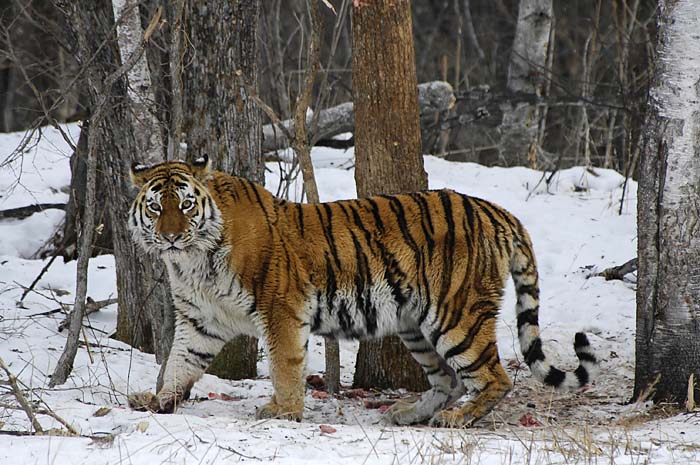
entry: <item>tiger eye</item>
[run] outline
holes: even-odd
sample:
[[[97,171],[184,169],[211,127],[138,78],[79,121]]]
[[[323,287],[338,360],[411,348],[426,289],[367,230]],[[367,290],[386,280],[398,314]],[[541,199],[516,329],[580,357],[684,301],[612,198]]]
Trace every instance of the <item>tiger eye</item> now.
[[[191,208],[193,204],[193,203],[191,200],[187,199],[182,202],[181,207],[182,210],[187,210]]]
[[[159,213],[161,210],[161,208],[159,204],[154,202],[148,204],[148,208],[152,211],[156,213]]]

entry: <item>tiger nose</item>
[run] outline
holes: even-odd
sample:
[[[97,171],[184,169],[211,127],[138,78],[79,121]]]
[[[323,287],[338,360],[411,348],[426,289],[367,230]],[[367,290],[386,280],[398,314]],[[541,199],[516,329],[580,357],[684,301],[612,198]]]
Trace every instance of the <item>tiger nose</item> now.
[[[165,239],[171,243],[175,243],[176,241],[182,237],[182,235],[180,234],[170,233],[166,233],[162,235]]]

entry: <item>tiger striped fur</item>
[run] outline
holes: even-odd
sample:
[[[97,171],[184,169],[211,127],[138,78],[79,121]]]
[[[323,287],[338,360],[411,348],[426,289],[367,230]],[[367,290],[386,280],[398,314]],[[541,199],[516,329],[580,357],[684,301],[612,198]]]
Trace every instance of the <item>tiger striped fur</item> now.
[[[521,350],[535,377],[554,388],[580,387],[587,383],[597,363],[585,334],[576,334],[574,347],[581,365],[573,372],[563,372],[546,362],[538,327],[539,290],[537,270],[530,239],[520,222],[505,210],[489,202],[446,190],[314,204],[293,203],[278,199],[262,187],[243,179],[209,169],[206,157],[191,164],[174,162],[132,167],[132,181],[141,189],[130,211],[129,225],[135,240],[149,253],[160,255],[167,266],[176,312],[175,340],[164,373],[164,387],[149,399],[151,410],[171,413],[224,345],[239,333],[259,336],[267,347],[274,393],[270,402],[258,410],[258,418],[285,418],[301,420],[304,403],[304,370],[309,333],[355,339],[398,334],[429,378],[431,388],[414,404],[396,404],[387,413],[396,424],[426,422],[440,426],[466,426],[484,416],[513,386],[500,362],[496,342],[495,326],[507,275],[511,273],[517,293],[517,322]],[[459,408],[446,409],[467,391],[471,398]]]

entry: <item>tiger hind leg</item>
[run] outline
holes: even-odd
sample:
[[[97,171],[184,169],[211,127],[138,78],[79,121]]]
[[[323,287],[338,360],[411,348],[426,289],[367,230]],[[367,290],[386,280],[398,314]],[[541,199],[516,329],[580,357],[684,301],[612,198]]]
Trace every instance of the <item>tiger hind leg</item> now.
[[[483,368],[474,372],[474,376],[469,382],[463,377],[471,398],[461,407],[448,410],[442,410],[432,417],[430,421],[430,426],[457,428],[468,427],[491,411],[495,406],[512,388],[512,383],[504,368],[499,362],[492,366]]]
[[[399,336],[414,358],[421,366],[427,375],[431,388],[422,394],[420,399],[415,402],[399,402],[395,404],[387,411],[387,415],[394,424],[405,425],[426,422],[442,409],[461,396],[464,392],[462,383],[456,377],[454,370],[448,366],[422,334],[419,327],[399,331]]]
[[[437,341],[437,350],[454,370],[466,388],[470,398],[463,406],[449,410],[442,410],[432,417],[430,422],[431,426],[452,427],[468,427],[491,411],[496,404],[512,389],[512,382],[500,362],[495,336],[495,317],[498,307],[495,303],[487,305],[482,301],[480,314],[469,328],[463,328],[456,340],[451,340],[449,332]]]

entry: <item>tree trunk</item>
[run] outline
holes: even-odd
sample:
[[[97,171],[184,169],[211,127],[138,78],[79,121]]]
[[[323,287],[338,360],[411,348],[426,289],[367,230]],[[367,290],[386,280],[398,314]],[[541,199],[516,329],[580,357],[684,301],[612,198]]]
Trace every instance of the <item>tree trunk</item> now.
[[[126,220],[132,196],[128,172],[130,164],[139,153],[134,136],[127,92],[127,79],[116,72],[121,64],[120,53],[115,32],[115,26],[111,0],[91,1],[83,0],[76,5],[71,20],[82,28],[87,37],[83,42],[80,55],[82,63],[90,63],[86,70],[89,83],[91,108],[95,108],[102,99],[106,99],[106,113],[102,123],[97,127],[90,127],[90,131],[98,131],[96,142],[98,149],[98,173],[104,186],[107,209],[112,228],[117,280],[119,310],[118,315],[116,338],[144,351],[155,352],[157,360],[162,361],[171,344],[167,336],[173,329],[169,326],[166,284],[167,278],[156,270],[151,260],[136,251],[128,230]]]
[[[640,171],[638,214],[638,270],[635,399],[649,395],[655,400],[681,402],[686,398],[690,374],[700,375],[700,278],[696,268],[700,258],[700,213],[697,206],[700,182],[700,66],[700,37],[697,33],[699,26],[700,4],[692,0],[680,0],[666,3],[661,2],[657,68],[655,74]]]
[[[508,91],[540,95],[543,83],[547,77],[546,66],[553,15],[552,0],[520,0],[515,37],[508,69],[507,87]],[[539,113],[537,106],[520,103],[513,105],[505,104],[503,108],[503,120],[500,127],[501,139],[499,150],[500,161],[509,166],[536,166]]]
[[[128,92],[132,116],[134,135],[139,152],[139,160],[143,163],[150,164],[163,161],[164,155],[162,140],[160,136],[160,125],[154,108],[155,96],[151,84],[151,79],[145,52],[127,72],[129,85]],[[144,36],[144,30],[141,25],[140,15],[137,0],[113,0],[113,5],[115,17],[120,20],[117,28],[118,41],[121,54],[124,60],[133,55],[141,45],[141,41]],[[148,18],[157,23],[162,16],[162,9],[156,9],[154,18]]]
[[[355,110],[356,167],[355,174],[358,196],[363,197],[378,194],[389,194],[426,189],[428,184],[421,151],[420,127],[410,5],[408,0],[378,0],[374,2],[355,3],[352,14],[353,55],[352,60],[353,82],[353,95]],[[398,338],[392,337],[377,341],[362,342],[358,353],[354,383],[356,387],[405,388],[415,391],[428,389],[428,382],[422,370]]]
[[[70,160],[71,172],[71,181],[69,191],[69,200],[66,205],[63,229],[63,235],[59,244],[60,254],[66,260],[73,260],[77,258],[77,229],[84,215],[86,186],[87,180],[87,166],[85,162],[88,148],[87,144],[89,128],[89,122],[83,122],[76,150],[71,156]],[[113,253],[111,226],[108,217],[106,206],[106,199],[102,196],[97,196],[95,207],[97,231],[93,241],[92,254],[93,256],[105,253]],[[103,192],[104,188],[102,177],[98,176],[96,192]]]
[[[262,139],[261,114],[239,79],[243,78],[249,87],[257,90],[258,82],[257,56],[258,52],[257,32],[259,17],[259,0],[239,0],[233,3],[223,0],[204,2],[189,0],[185,8],[185,27],[188,43],[183,82],[185,117],[184,125],[187,136],[188,159],[193,160],[207,153],[217,169],[246,178],[264,185],[264,167],[261,148]],[[252,378],[256,376],[257,340],[242,336],[228,343],[214,361],[209,372],[228,379]]]

